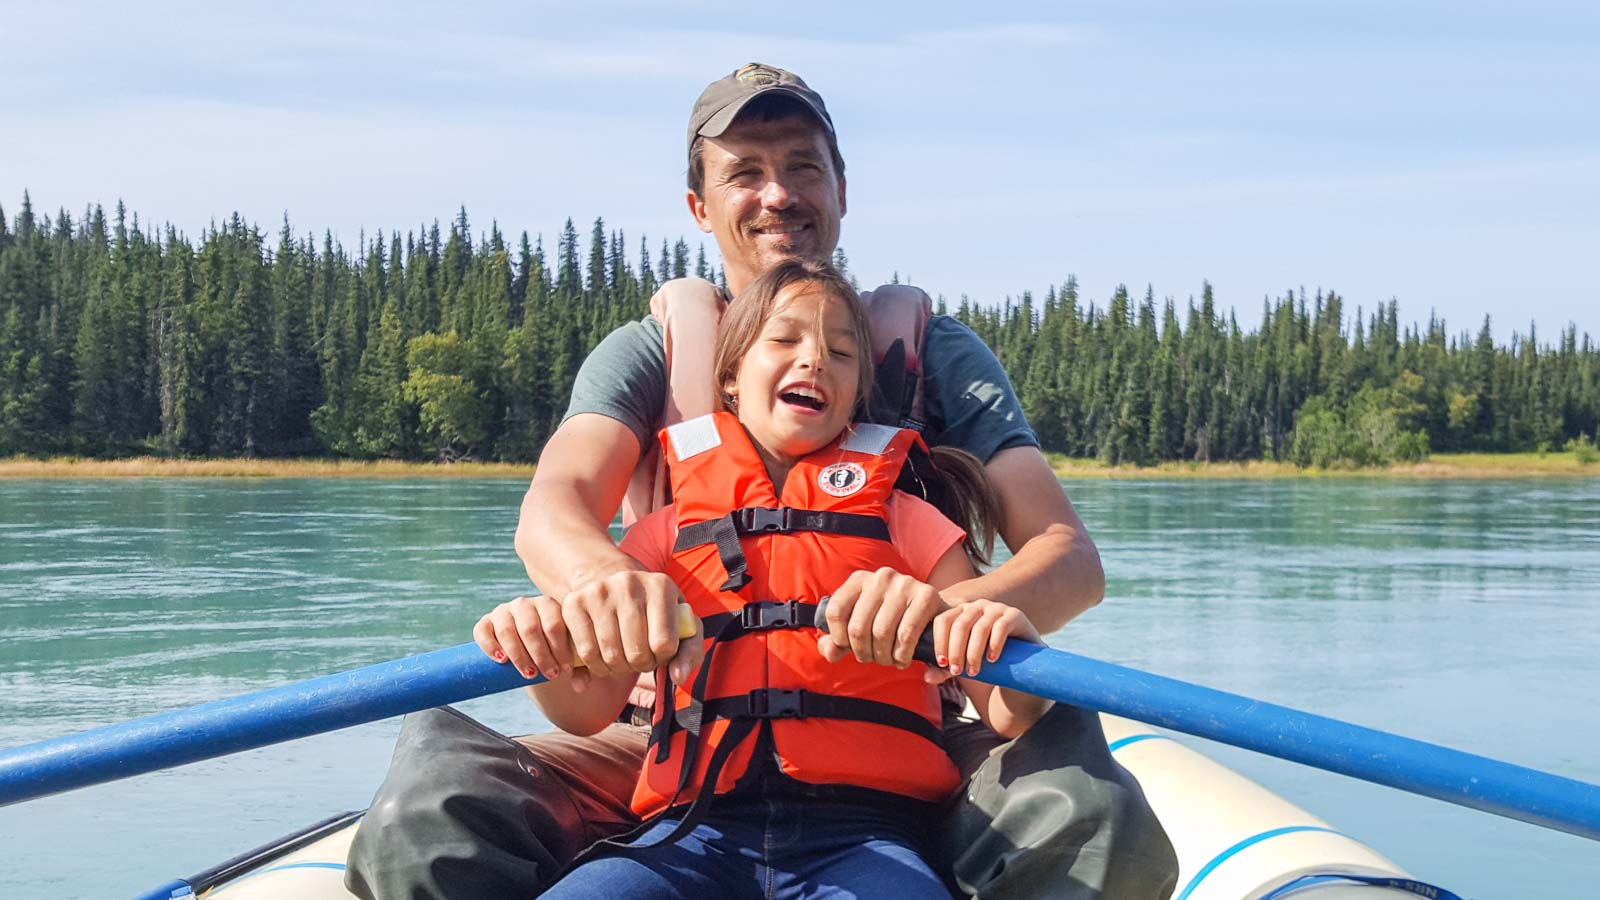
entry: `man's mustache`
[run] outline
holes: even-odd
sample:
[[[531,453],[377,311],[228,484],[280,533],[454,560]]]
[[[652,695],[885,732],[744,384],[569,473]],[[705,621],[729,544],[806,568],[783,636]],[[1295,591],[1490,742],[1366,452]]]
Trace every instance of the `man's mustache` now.
[[[781,215],[764,217],[750,223],[746,228],[751,231],[758,231],[778,229],[786,229],[811,224],[813,220],[810,215]]]

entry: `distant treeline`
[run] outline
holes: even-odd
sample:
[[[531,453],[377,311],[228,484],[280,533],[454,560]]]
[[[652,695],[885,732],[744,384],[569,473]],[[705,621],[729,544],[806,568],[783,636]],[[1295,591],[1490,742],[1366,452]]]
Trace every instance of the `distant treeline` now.
[[[559,421],[582,358],[612,328],[646,314],[648,298],[664,279],[721,276],[683,241],[630,247],[623,233],[595,220],[584,252],[570,219],[551,253],[524,232],[513,248],[497,226],[475,240],[465,210],[449,225],[361,240],[354,254],[326,232],[320,241],[296,235],[286,220],[275,240],[236,216],[194,238],[93,207],[81,217],[38,215],[25,194],[20,212],[9,223],[0,209],[0,454],[256,456],[531,459]],[[961,300],[954,314],[979,332],[1006,365],[1046,448],[1116,462],[1276,458],[1317,465],[1381,463],[1441,450],[1556,450],[1594,430],[1600,417],[1600,353],[1572,327],[1542,348],[1531,333],[1496,347],[1486,319],[1477,336],[1447,334],[1443,321],[1402,329],[1393,301],[1363,318],[1334,293],[1291,294],[1265,304],[1261,328],[1248,332],[1216,308],[1210,287],[1184,307],[1118,289],[1103,307],[1082,300],[1074,278],[1063,286],[996,307]]]

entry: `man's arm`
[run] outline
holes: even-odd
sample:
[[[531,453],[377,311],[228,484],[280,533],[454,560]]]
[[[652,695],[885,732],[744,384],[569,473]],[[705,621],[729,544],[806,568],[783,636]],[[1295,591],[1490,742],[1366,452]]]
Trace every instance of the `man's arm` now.
[[[1104,576],[1097,550],[1045,459],[1007,375],[992,351],[969,329],[949,317],[935,316],[925,331],[924,368],[928,382],[928,412],[935,426],[933,441],[967,450],[982,460],[1004,506],[999,531],[1014,557],[993,571],[942,592],[949,601],[985,597],[1020,608],[1040,631],[1048,634],[1099,602],[1104,594]]]
[[[560,596],[589,581],[623,570],[642,570],[638,563],[615,547],[609,535],[609,525],[620,504],[640,454],[639,440],[628,426],[601,414],[576,414],[561,424],[546,444],[521,508],[514,544],[530,578],[544,593]]]
[[[1004,512],[999,531],[1007,546],[1014,549],[1012,558],[990,572],[940,590],[948,602],[982,598],[997,600],[1020,609],[1043,634],[1052,632],[1102,600],[1106,585],[1098,551],[1041,452],[1033,446],[1014,446],[994,453],[985,468],[1001,499]]]
[[[676,605],[686,601],[667,577],[649,571],[611,543],[608,527],[639,457],[639,442],[629,427],[604,415],[585,413],[568,417],[547,443],[522,506],[514,543],[527,572],[544,593],[560,600],[566,634],[570,636],[573,653],[587,662],[587,668],[569,672],[580,693],[591,677],[649,671],[666,664],[674,681],[684,681],[703,655],[700,635],[680,641],[676,629]],[[536,700],[558,693],[558,683],[529,689]]]

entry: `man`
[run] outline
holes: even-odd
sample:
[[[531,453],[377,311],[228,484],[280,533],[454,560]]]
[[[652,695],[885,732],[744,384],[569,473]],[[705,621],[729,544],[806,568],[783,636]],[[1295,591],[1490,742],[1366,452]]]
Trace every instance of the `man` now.
[[[627,804],[644,754],[649,696],[639,693],[630,722],[596,724],[593,738],[552,733],[512,742],[449,712],[433,711],[407,719],[390,773],[352,848],[348,885],[361,896],[467,898],[543,889],[583,846],[636,825]],[[654,430],[674,413],[691,414],[697,390],[667,383],[674,331],[653,318],[625,326],[604,340],[580,371],[567,416],[543,451],[519,521],[515,546],[542,598],[519,598],[504,609],[557,608],[571,641],[551,644],[556,659],[537,662],[523,652],[515,631],[538,616],[500,616],[516,625],[497,642],[523,672],[553,669],[566,678],[653,671],[663,664],[681,682],[703,656],[700,636],[680,641],[672,626],[681,594],[666,576],[646,571],[612,544],[607,527],[631,486],[649,481]],[[968,779],[939,828],[937,854],[958,890],[983,897],[1165,897],[1174,885],[1177,861],[1132,778],[1111,760],[1096,716],[1060,704],[1026,734],[1008,743],[981,726],[947,716],[946,745]],[[730,292],[736,293],[773,263],[793,257],[826,262],[836,248],[847,199],[843,160],[823,99],[792,73],[753,63],[708,86],[690,115],[687,205],[698,226],[717,240]],[[1097,552],[1043,456],[998,361],[969,330],[947,317],[933,317],[922,335],[928,440],[964,448],[984,462],[1004,508],[1000,535],[1015,552],[1003,566],[942,592],[947,604],[988,597],[1018,607],[1043,632],[1051,632],[1102,599],[1104,582]],[[894,636],[830,609],[831,639],[865,661],[890,662]],[[663,290],[714,302],[709,284],[673,282]],[[677,353],[691,352],[708,329],[679,326]]]

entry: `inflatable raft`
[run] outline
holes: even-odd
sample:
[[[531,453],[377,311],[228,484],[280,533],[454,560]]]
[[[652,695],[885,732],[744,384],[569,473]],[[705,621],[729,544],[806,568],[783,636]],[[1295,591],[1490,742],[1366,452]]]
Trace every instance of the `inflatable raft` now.
[[[1449,892],[1418,881],[1377,852],[1258,785],[1184,745],[1179,739],[1130,720],[1104,715],[1104,726],[1113,756],[1137,777],[1177,851],[1180,867],[1175,900],[1263,900],[1292,897],[1313,900],[1380,900],[1384,898],[1453,897]],[[346,853],[362,817],[359,811],[327,820],[172,886],[145,895],[156,899],[202,896],[208,900],[264,900],[288,897],[321,900],[351,898],[343,886]]]

